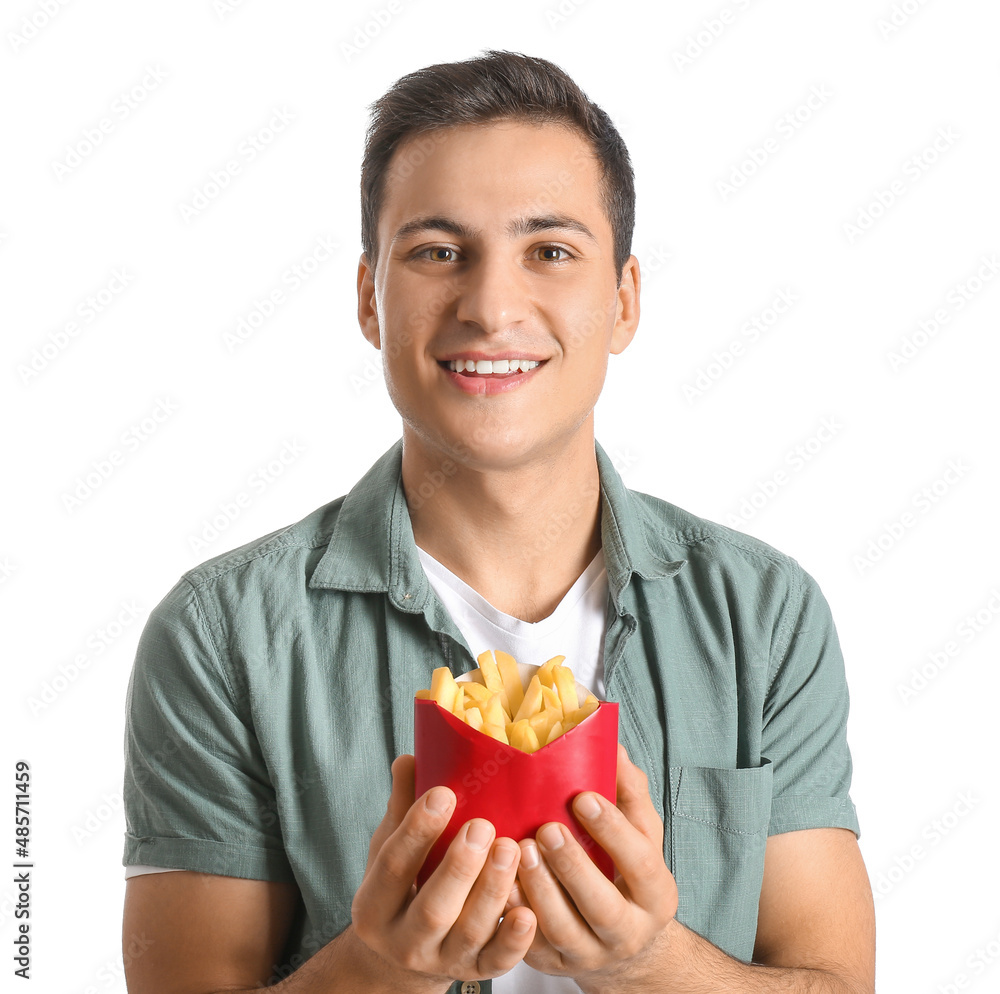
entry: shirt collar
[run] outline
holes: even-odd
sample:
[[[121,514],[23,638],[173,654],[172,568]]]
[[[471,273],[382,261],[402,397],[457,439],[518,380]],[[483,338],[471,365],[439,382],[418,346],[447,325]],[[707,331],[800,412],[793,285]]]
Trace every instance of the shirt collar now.
[[[418,556],[402,484],[402,440],[398,439],[380,458],[343,499],[328,545],[309,582],[309,587],[387,593],[396,607],[411,614],[423,610],[432,591]],[[594,440],[602,495],[602,543],[611,594],[618,613],[622,613],[621,596],[634,573],[648,580],[672,577],[683,567],[685,560],[672,560],[657,554],[649,542],[660,532],[655,521],[635,494],[627,489],[602,446]]]
[[[595,446],[602,493],[602,511],[601,520],[602,542],[611,594],[618,613],[623,613],[621,596],[635,573],[647,580],[655,580],[674,576],[686,564],[684,559],[673,560],[658,553],[664,543],[662,518],[651,512],[642,495],[627,489],[603,447],[595,439]]]

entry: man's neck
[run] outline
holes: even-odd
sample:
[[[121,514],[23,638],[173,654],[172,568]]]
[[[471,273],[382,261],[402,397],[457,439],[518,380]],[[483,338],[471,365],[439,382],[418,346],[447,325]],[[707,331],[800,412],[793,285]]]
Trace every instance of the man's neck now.
[[[601,548],[599,476],[592,427],[584,425],[570,446],[556,457],[503,468],[476,468],[444,452],[430,450],[421,442],[404,433],[403,482],[416,544],[478,592],[498,610],[533,623],[549,616]]]

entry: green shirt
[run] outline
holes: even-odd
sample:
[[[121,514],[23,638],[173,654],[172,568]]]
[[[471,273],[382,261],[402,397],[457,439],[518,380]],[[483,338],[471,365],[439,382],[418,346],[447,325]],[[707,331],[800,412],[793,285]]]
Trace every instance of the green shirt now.
[[[351,900],[363,877],[369,840],[383,815],[391,787],[390,763],[413,748],[413,697],[442,663],[458,674],[477,665],[462,635],[432,590],[418,558],[401,481],[401,442],[397,441],[348,493],[292,525],[204,563],[184,575],[151,614],[139,644],[128,692],[124,796],[127,830],[123,862],[297,883],[304,902],[284,956],[285,976],[349,925]],[[602,447],[595,443],[601,487],[601,533],[610,589],[604,659],[607,699],[620,703],[620,740],[647,775],[653,801],[665,824],[664,855],[680,889],[679,920],[740,960],[752,957],[767,835],[833,825],[860,832],[850,795],[851,763],[845,731],[849,703],[843,661],[829,608],[816,583],[796,562],[760,541],[690,514],[662,500],[626,489]]]

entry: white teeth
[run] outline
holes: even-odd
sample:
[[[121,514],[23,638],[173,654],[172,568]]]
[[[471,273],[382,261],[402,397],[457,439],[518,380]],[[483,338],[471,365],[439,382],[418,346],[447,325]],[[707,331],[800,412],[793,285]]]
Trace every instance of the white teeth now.
[[[520,359],[482,360],[476,361],[459,359],[448,361],[448,369],[457,372],[474,372],[481,375],[526,372],[540,364],[536,361]]]

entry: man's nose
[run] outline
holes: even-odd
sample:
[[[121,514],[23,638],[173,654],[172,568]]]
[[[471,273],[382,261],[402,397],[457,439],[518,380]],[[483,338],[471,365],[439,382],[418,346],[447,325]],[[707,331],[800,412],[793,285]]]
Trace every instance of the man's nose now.
[[[456,316],[459,321],[477,325],[490,335],[499,332],[526,319],[530,310],[525,273],[515,260],[496,254],[484,256],[467,268],[456,288],[457,296]]]

